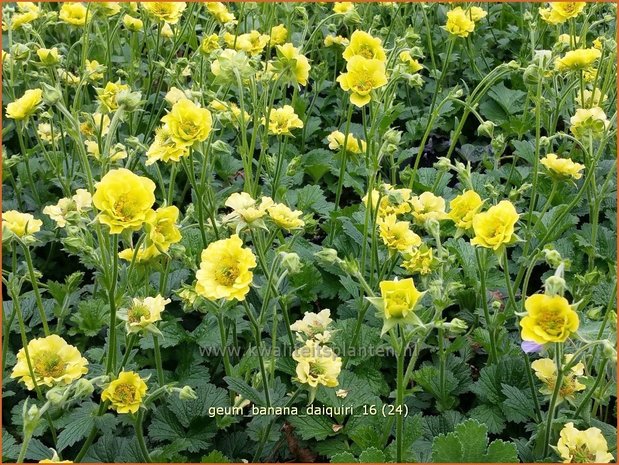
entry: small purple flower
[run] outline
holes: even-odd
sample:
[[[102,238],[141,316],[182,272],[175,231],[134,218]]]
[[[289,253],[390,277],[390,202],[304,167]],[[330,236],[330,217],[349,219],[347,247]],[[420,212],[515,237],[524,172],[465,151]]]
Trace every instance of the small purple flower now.
[[[540,352],[543,347],[544,346],[533,341],[526,341],[522,340],[521,346],[522,350],[526,353],[535,353]]]

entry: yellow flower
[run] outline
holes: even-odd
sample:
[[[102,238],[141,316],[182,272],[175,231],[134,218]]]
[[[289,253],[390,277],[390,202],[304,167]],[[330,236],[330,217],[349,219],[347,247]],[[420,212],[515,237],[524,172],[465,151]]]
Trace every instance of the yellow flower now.
[[[390,184],[383,184],[379,190],[374,189],[369,197],[367,194],[362,200],[367,208],[368,204],[368,199],[371,199],[371,205],[373,210],[377,211],[377,217],[382,218],[392,214],[399,215],[411,211],[410,199],[411,199],[411,189],[394,189]]]
[[[458,37],[467,37],[475,28],[475,23],[468,13],[460,7],[457,7],[447,12],[447,21],[445,27],[446,30],[451,34]]]
[[[311,67],[308,60],[304,55],[300,54],[298,49],[291,43],[287,43],[283,45],[276,45],[279,58],[278,71],[281,66],[281,73],[277,74],[284,74],[285,70],[289,72],[284,75],[292,77],[291,81],[296,84],[306,85]]]
[[[273,109],[270,111],[268,129],[270,135],[292,135],[291,131],[292,129],[303,128],[303,122],[294,111],[293,107],[289,105],[285,105],[281,108]],[[262,120],[262,124],[265,124],[265,119],[263,116]]]
[[[122,84],[119,79],[116,83],[112,82],[107,83],[104,88],[97,88],[96,90],[101,107],[107,112],[111,112],[117,110],[119,105],[118,106],[117,97],[120,92],[129,90],[129,86]]]
[[[346,151],[353,154],[357,154],[366,153],[367,145],[365,141],[355,138],[352,134],[348,134],[348,137],[343,133],[339,131],[333,131],[327,138],[329,144],[329,148],[333,150],[339,151],[346,143]]]
[[[88,137],[92,137],[105,136],[108,134],[111,121],[107,114],[103,114],[96,112],[87,118],[85,122],[80,125],[80,130],[84,136]]]
[[[181,157],[185,157],[189,155],[189,150],[190,144],[186,143],[178,143],[176,139],[173,138],[168,125],[165,125],[160,127],[156,130],[155,139],[146,153],[147,159],[145,164],[149,166],[160,160],[167,163],[171,161],[176,162],[180,161]]]
[[[387,84],[387,80],[384,62],[377,59],[368,59],[358,55],[354,55],[348,60],[347,67],[347,72],[340,75],[337,80],[344,91],[351,91],[350,101],[358,107],[362,107],[371,101],[371,94],[372,90],[377,89]]]
[[[466,10],[467,15],[475,22],[479,21],[487,16],[487,12],[481,8],[479,7],[473,6]]]
[[[66,2],[68,3],[63,3],[58,16],[60,20],[74,26],[84,26],[91,19],[92,15],[88,12],[86,7],[81,3]]]
[[[145,228],[148,235],[148,242],[160,252],[167,252],[171,244],[179,243],[182,237],[180,231],[177,225],[179,214],[179,209],[175,206],[169,206],[165,207],[161,207],[154,211],[150,211],[147,215]]]
[[[2,227],[7,229],[20,238],[23,237],[28,236],[40,231],[43,222],[34,218],[33,215],[26,213],[22,213],[14,210],[10,210],[2,213]]]
[[[390,215],[378,221],[380,236],[384,243],[390,250],[403,252],[419,246],[421,243],[421,238],[410,229],[410,223],[406,221],[398,221],[396,215]]]
[[[119,413],[136,413],[139,409],[148,388],[144,380],[136,373],[132,371],[123,371],[119,373],[118,378],[110,383],[102,392],[101,396],[102,400],[110,402],[109,408],[115,410]]]
[[[500,249],[505,244],[510,244],[515,238],[515,225],[518,220],[519,216],[513,204],[507,200],[503,200],[496,205],[490,208],[487,212],[479,213],[474,217],[472,222],[475,235],[470,244],[496,250]]]
[[[39,18],[40,14],[40,10],[38,6],[34,3],[30,2],[17,2],[17,8],[20,13],[15,14],[10,18],[10,30],[16,30],[20,28],[26,24],[28,24]],[[9,28],[3,20],[3,30],[9,29]]]
[[[550,342],[563,342],[574,332],[578,330],[579,324],[579,319],[578,315],[572,308],[564,297],[558,295],[550,296],[543,294],[535,294],[526,298],[525,305],[528,314],[520,322],[520,326],[522,327],[521,336],[523,340],[535,342],[539,344],[544,344]]]
[[[222,299],[243,301],[250,288],[253,278],[252,270],[256,265],[256,259],[250,248],[243,248],[243,242],[236,234],[227,239],[219,240],[210,244],[207,248],[202,251],[200,268],[196,274],[196,292],[208,300],[215,300]]]
[[[60,59],[58,48],[54,47],[50,49],[44,48],[39,48],[36,52],[38,57],[42,64],[47,65],[53,65],[58,63]]]
[[[141,31],[143,28],[143,21],[128,14],[123,15],[123,23],[125,27],[129,30],[134,32]]]
[[[77,189],[76,193],[73,197],[60,199],[56,205],[48,205],[43,209],[43,213],[47,215],[56,222],[57,227],[64,228],[72,213],[80,214],[83,212],[91,209],[92,205],[92,196],[86,189]]]
[[[418,223],[422,224],[429,220],[442,220],[447,218],[447,214],[445,212],[445,201],[442,197],[434,195],[432,192],[427,191],[418,196],[411,197],[410,201],[412,208],[412,215]]]
[[[357,30],[351,35],[349,44],[343,52],[343,57],[346,61],[350,61],[354,57],[361,57],[366,59],[377,60],[383,62],[386,60],[386,55],[382,45],[381,39],[372,36],[366,32]]]
[[[171,38],[175,35],[169,23],[164,23],[163,27],[162,27],[160,32],[162,37],[167,38]]]
[[[68,85],[72,86],[76,86],[80,83],[80,78],[72,73],[68,71],[65,69],[59,69],[57,70],[58,74],[58,77]]]
[[[247,192],[234,193],[225,201],[225,206],[232,208],[233,212],[227,215],[223,219],[223,223],[228,224],[236,224],[238,233],[244,226],[256,224],[261,227],[264,227],[264,223],[260,220],[267,214],[267,208],[273,205],[272,199],[268,197],[262,197],[259,207],[257,201],[250,196]]]
[[[43,93],[41,89],[31,89],[25,91],[24,95],[20,98],[10,103],[6,107],[6,117],[17,120],[23,120],[29,117],[35,112],[42,101],[42,95]]]
[[[168,24],[177,24],[181,17],[186,7],[186,2],[171,2],[167,1],[165,2],[141,2],[140,5],[142,9],[146,11],[146,13],[157,20],[163,21]]]
[[[227,7],[221,2],[207,2],[206,7],[209,13],[218,21],[223,24],[235,21],[235,15],[228,11]]]
[[[596,62],[601,56],[601,51],[595,48],[591,48],[587,49],[580,49],[568,51],[562,58],[558,58],[555,62],[555,67],[558,71],[583,70],[588,68]]]
[[[296,229],[300,229],[304,227],[305,223],[300,217],[303,213],[302,211],[294,211],[285,205],[280,203],[267,207],[267,210],[270,217],[277,226],[288,231]]]
[[[582,171],[585,167],[584,165],[574,162],[569,158],[559,158],[555,153],[550,153],[539,161],[548,169],[550,173],[560,179],[572,178],[576,180],[582,178]]]
[[[307,384],[313,389],[321,385],[328,387],[335,387],[339,385],[338,378],[342,366],[341,358],[336,356],[332,349],[313,340],[308,340],[305,345],[295,350],[292,355],[293,359],[297,362],[296,373],[297,379],[300,383]]]
[[[74,463],[73,461],[65,460],[60,460],[60,459],[57,453],[54,449],[51,449],[53,453],[53,455],[51,459],[43,459],[38,462],[39,463]]]
[[[99,81],[103,79],[103,75],[102,71],[106,68],[96,60],[86,60],[85,72],[87,73],[89,80],[94,82]]]
[[[433,249],[424,244],[419,247],[406,251],[403,255],[404,259],[401,266],[410,273],[418,273],[422,275],[429,274],[432,270],[434,263]]]
[[[354,3],[350,2],[334,2],[333,11],[338,14],[344,14],[352,10],[355,8]]]
[[[399,319],[404,318],[412,312],[423,294],[416,289],[414,282],[412,278],[408,278],[403,280],[385,281],[381,281],[379,285],[381,293],[381,297],[384,305],[384,319],[390,319],[394,318]]]
[[[473,224],[473,219],[482,207],[483,202],[480,196],[473,190],[468,190],[454,198],[450,203],[450,211],[448,216],[455,224],[459,228],[463,230],[468,230],[472,228]]]
[[[139,229],[146,220],[147,215],[155,201],[154,191],[156,186],[153,181],[145,177],[141,177],[126,169],[120,168],[108,172],[96,186],[96,191],[93,197],[93,203],[100,212],[99,217],[99,222],[109,226],[111,234],[117,234],[127,230],[131,231]]]
[[[275,45],[284,44],[288,38],[289,33],[287,29],[282,23],[271,28],[270,33],[270,40],[271,44]]]
[[[558,38],[558,42],[569,46],[572,44],[572,36],[569,35],[571,34],[560,34]],[[574,42],[576,42],[576,40],[574,37]]]
[[[596,88],[592,90],[585,89],[583,93],[584,95],[584,99],[580,91],[578,91],[575,99],[576,104],[584,108],[598,107],[607,101],[607,95],[603,94],[600,89]]]
[[[582,139],[590,135],[595,139],[601,137],[608,128],[610,124],[603,110],[598,107],[594,107],[587,109],[577,109],[575,115],[571,117],[570,122],[571,125],[570,130],[576,138]]]
[[[60,138],[60,131],[56,130],[57,131],[52,132],[52,125],[49,123],[39,123],[37,127],[37,133],[39,138],[45,143],[50,144],[59,140]]]
[[[537,378],[544,384],[540,391],[541,393],[547,396],[552,396],[556,385],[557,377],[557,367],[555,361],[549,358],[544,358],[533,361],[530,366],[534,371]],[[560,402],[564,399],[572,401],[575,393],[583,390],[587,387],[580,383],[577,378],[583,376],[584,372],[584,364],[580,362],[571,367],[569,373],[564,373],[560,390],[559,388],[558,401]],[[566,354],[564,362],[569,363],[574,355]]]
[[[121,7],[119,2],[93,2],[92,8],[95,8],[106,16],[109,17],[113,16],[117,14],[121,11]]]
[[[201,42],[200,49],[201,52],[208,55],[214,51],[220,49],[219,38],[217,34],[214,33],[209,35],[204,36]]]
[[[137,298],[133,298],[131,307],[119,310],[119,318],[126,322],[126,329],[128,333],[136,333],[153,327],[154,331],[159,332],[153,325],[157,322],[161,320],[161,313],[165,310],[165,306],[172,301],[169,299],[164,299],[160,294],[155,297]]]
[[[576,429],[573,423],[569,421],[560,432],[560,437],[557,444],[556,449],[564,463],[607,463],[614,462],[614,458],[612,454],[608,452],[608,447],[607,442],[600,429],[593,427],[583,431]]]
[[[586,5],[586,2],[549,2],[549,8],[540,8],[539,11],[540,15],[544,21],[552,25],[556,25],[561,24],[568,20],[577,16],[581,13]]]
[[[31,373],[24,348],[20,349],[17,355],[17,362],[11,373],[11,378],[20,378],[28,390],[35,390],[35,385],[52,387],[67,385],[80,378],[88,372],[88,362],[81,354],[77,348],[67,343],[64,339],[57,335],[51,335],[46,337],[34,339],[29,342],[27,347],[32,369]],[[35,376],[33,381],[32,374]]]
[[[224,40],[229,47],[239,51],[247,52],[249,55],[254,56],[260,54],[268,44],[270,39],[268,35],[262,34],[259,31],[253,30],[247,33],[236,36],[230,33],[224,33]]]
[[[178,144],[192,145],[197,142],[204,142],[208,137],[212,128],[212,119],[210,111],[195,104],[189,99],[183,98],[173,105],[172,110],[160,120],[168,126],[171,138]]]
[[[417,59],[412,57],[410,51],[403,51],[398,55],[399,59],[406,67],[406,71],[411,74],[416,73],[423,69],[423,65],[420,64]]]
[[[324,40],[324,44],[326,47],[330,47],[334,45],[338,45],[345,46],[349,45],[349,40],[340,35],[334,36],[336,35],[327,35]]]
[[[290,329],[296,333],[300,340],[304,340],[301,335],[305,335],[308,339],[312,339],[322,343],[328,342],[330,338],[331,334],[327,329],[332,322],[330,315],[331,313],[329,309],[322,309],[319,313],[309,312],[305,312],[303,318],[290,325]]]

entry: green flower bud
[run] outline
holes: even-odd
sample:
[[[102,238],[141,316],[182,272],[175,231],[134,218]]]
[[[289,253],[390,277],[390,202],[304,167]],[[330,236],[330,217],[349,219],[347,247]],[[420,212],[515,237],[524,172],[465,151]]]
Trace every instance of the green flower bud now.
[[[302,263],[298,254],[294,253],[280,252],[281,262],[282,266],[287,270],[290,275],[295,274],[300,272],[302,268]]]

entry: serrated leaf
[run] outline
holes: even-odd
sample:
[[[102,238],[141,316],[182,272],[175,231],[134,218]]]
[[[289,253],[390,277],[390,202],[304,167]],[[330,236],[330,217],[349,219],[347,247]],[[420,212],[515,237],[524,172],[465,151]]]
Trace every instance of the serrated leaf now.
[[[356,463],[357,461],[352,453],[348,452],[342,452],[332,456],[330,460],[330,463]]]
[[[518,456],[516,447],[513,443],[500,440],[495,440],[489,445],[488,450],[483,462],[490,463],[518,463]]]
[[[202,457],[201,462],[204,463],[230,463],[230,460],[221,452],[217,450],[212,450],[209,454]]]
[[[244,381],[240,379],[228,376],[225,376],[224,380],[232,390],[239,394],[244,398],[259,406],[266,406],[264,395],[258,391],[254,388],[250,386]]]
[[[446,435],[441,435],[435,438],[432,447],[432,461],[440,463],[458,463],[462,462],[463,448],[461,443],[455,433],[450,433]]]
[[[384,452],[376,448],[372,447],[365,450],[360,454],[358,459],[359,463],[386,463],[386,458]]]
[[[312,439],[323,440],[329,436],[334,434],[333,427],[334,421],[325,416],[315,415],[307,415],[303,409],[297,416],[289,416],[288,419],[289,423],[295,428],[295,432],[304,440]]]

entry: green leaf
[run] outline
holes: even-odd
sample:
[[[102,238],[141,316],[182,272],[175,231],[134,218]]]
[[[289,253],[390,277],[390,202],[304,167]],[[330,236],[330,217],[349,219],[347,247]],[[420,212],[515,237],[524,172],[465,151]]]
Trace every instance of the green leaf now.
[[[5,462],[8,459],[16,460],[19,454],[20,448],[16,441],[14,437],[3,428],[2,431],[2,456]]]
[[[244,398],[259,406],[266,406],[266,402],[263,394],[258,391],[254,388],[250,386],[244,381],[240,379],[228,376],[225,376],[224,380],[232,390],[239,394]]]
[[[334,204],[327,201],[322,189],[317,185],[307,185],[298,190],[288,192],[288,200],[297,207],[295,208],[304,212],[314,211],[322,216],[327,216],[334,209]]]
[[[330,463],[356,463],[357,461],[352,453],[348,452],[342,452],[332,456],[330,460]]]
[[[506,398],[503,404],[503,412],[507,420],[516,423],[522,423],[534,418],[533,400],[528,390],[523,390],[507,384],[502,384],[502,391]]]
[[[518,463],[518,456],[516,447],[514,443],[508,442],[501,440],[495,440],[489,445],[487,453],[483,462],[490,463]]]
[[[303,409],[297,416],[291,416],[287,417],[288,421],[295,429],[297,434],[304,440],[312,439],[323,440],[329,436],[334,434],[333,427],[334,422],[329,418],[325,416],[315,415],[307,415]]]
[[[455,433],[449,433],[449,434],[436,437],[432,446],[432,461],[442,463],[457,463],[462,462],[463,450],[463,446]]]
[[[499,434],[505,429],[505,418],[500,407],[483,404],[472,409],[469,413],[470,417],[486,425],[489,432],[493,434]]]
[[[202,457],[201,462],[202,463],[230,463],[230,460],[221,452],[217,450],[213,450],[208,454]]]
[[[488,440],[488,428],[482,423],[474,421],[467,421],[456,426],[455,433],[463,446],[462,462],[474,462],[476,459],[484,454]]]
[[[56,445],[59,452],[88,436],[93,427],[95,426],[94,415],[96,408],[97,408],[95,404],[90,403],[74,410],[68,417],[67,422],[67,426],[62,430],[58,436]]]
[[[363,451],[359,456],[359,463],[386,463],[386,458],[384,452],[376,448],[372,447]]]

